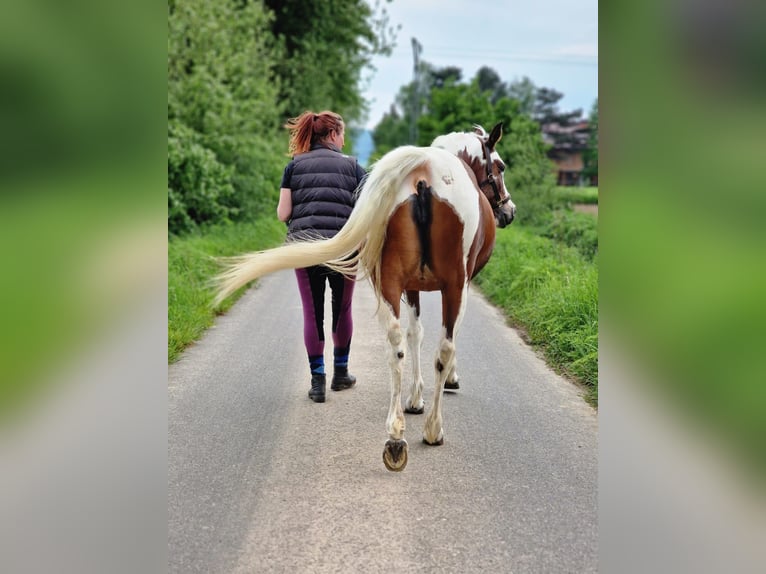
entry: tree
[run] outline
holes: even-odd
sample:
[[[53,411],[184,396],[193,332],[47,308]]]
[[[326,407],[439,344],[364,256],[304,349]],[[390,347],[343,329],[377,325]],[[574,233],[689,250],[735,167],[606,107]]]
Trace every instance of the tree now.
[[[429,88],[440,88],[452,83],[459,83],[462,78],[462,69],[453,66],[449,66],[441,68],[436,68],[427,62],[423,62],[423,66],[425,75],[427,79],[427,85]]]
[[[319,110],[330,109],[341,114],[347,122],[360,119],[366,109],[359,87],[362,71],[369,66],[373,55],[390,53],[396,33],[388,23],[387,13],[379,0],[371,7],[363,0],[340,0],[307,2],[303,0],[264,0],[274,17],[271,23],[271,32],[283,49],[276,65],[276,73],[281,79],[280,100],[285,102],[285,113],[292,118],[308,109]]]
[[[598,182],[598,97],[594,102],[589,117],[589,132],[588,145],[583,154],[584,165],[583,175],[593,181]]]
[[[427,114],[421,117],[419,124],[419,138],[418,145],[428,146],[436,136],[456,131],[463,131],[470,130],[473,124],[482,124],[490,128],[494,121],[493,106],[486,93],[480,90],[476,80],[468,84],[450,84],[441,88],[435,88],[431,91]]]
[[[373,53],[384,53],[391,48],[392,32],[381,0],[371,9],[364,0],[333,0],[326,2],[304,2],[297,0],[168,0],[168,186],[169,228],[172,233],[189,231],[201,225],[236,219],[252,219],[277,204],[279,178],[284,167],[288,136],[281,127],[285,119],[309,108],[338,110],[348,121],[360,117],[364,107],[358,80]]]
[[[577,109],[570,112],[560,112],[558,108],[558,103],[564,95],[554,89],[542,87],[536,90],[531,116],[536,122],[542,126],[555,123],[564,126],[569,125],[573,120],[578,119],[582,116],[582,109]]]
[[[495,104],[499,99],[508,95],[508,88],[494,69],[484,66],[477,71],[476,79],[478,83],[479,89],[483,92],[488,92],[490,95],[490,101]]]
[[[420,61],[416,79],[400,88],[394,103],[373,131],[373,138],[375,145],[375,152],[372,159],[378,158],[388,151],[398,146],[408,144],[415,144],[423,138],[417,140],[411,139],[413,122],[420,126],[419,118],[428,113],[432,90],[457,85],[462,79],[462,69],[452,66],[437,68],[425,61]]]
[[[374,156],[370,160],[377,159],[392,149],[408,141],[409,135],[409,123],[405,121],[401,115],[397,110],[396,105],[392,104],[389,110],[377,125],[374,130],[372,135],[375,148]]]
[[[520,112],[532,117],[536,98],[537,88],[530,78],[525,76],[520,80],[515,80],[509,85],[507,93],[509,97],[519,102],[519,108]]]
[[[529,77],[524,76],[521,80],[515,80],[507,87],[507,95],[519,102],[521,112],[529,116],[542,126],[554,123],[564,126],[568,125],[573,121],[580,119],[582,115],[582,110],[578,109],[568,112],[560,112],[558,105],[563,96],[562,92],[549,88],[536,86]]]
[[[280,160],[277,153],[278,131],[282,115],[277,96],[279,83],[273,72],[276,48],[269,31],[270,16],[261,3],[230,0],[174,0],[169,4],[168,31],[168,49],[169,207],[176,216],[169,223],[171,232],[189,230],[190,224],[213,223],[231,218],[249,218],[275,199],[274,181],[278,179]],[[202,205],[204,197],[215,204],[193,210],[192,205]],[[174,221],[184,223],[177,229],[172,226]],[[185,208],[188,220],[179,213]]]

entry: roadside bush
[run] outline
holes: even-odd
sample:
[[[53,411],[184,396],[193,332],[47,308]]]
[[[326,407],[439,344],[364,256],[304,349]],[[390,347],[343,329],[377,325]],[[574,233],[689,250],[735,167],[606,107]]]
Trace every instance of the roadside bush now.
[[[191,231],[204,224],[228,222],[231,216],[236,215],[237,210],[232,204],[226,205],[234,193],[231,178],[232,170],[217,161],[215,154],[198,143],[196,135],[191,129],[178,122],[171,122],[169,126],[168,149],[168,230],[172,235]]]
[[[556,198],[561,206],[569,207],[573,204],[581,204],[598,205],[598,187],[568,187],[560,186],[556,188]]]
[[[237,159],[232,179],[234,194],[224,202],[237,211],[230,217],[236,221],[252,221],[264,215],[273,216],[279,199],[279,186],[284,168],[290,158],[285,153],[288,146],[286,132],[270,139],[263,137],[252,137],[247,145],[248,152]]]
[[[575,248],[587,258],[592,260],[598,251],[598,230],[597,219],[590,214],[574,212],[567,210],[557,210],[553,215],[551,220],[540,234]]]

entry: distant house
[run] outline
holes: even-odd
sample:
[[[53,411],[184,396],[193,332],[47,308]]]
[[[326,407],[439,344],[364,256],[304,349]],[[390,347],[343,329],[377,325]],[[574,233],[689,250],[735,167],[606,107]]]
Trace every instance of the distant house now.
[[[582,174],[584,168],[583,153],[588,146],[589,130],[589,122],[585,119],[569,125],[563,126],[556,123],[544,124],[542,128],[543,141],[552,146],[548,152],[548,157],[553,161],[555,171],[557,175],[557,184],[563,186],[586,185],[598,185],[597,176],[585,181]]]

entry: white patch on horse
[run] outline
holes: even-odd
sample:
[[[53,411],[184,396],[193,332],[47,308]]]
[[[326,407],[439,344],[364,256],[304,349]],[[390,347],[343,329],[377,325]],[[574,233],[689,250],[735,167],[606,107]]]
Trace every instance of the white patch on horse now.
[[[451,204],[456,215],[463,223],[463,255],[467,257],[479,224],[480,215],[479,206],[479,197],[475,190],[474,184],[464,167],[460,159],[445,149],[431,147],[427,149],[432,162],[430,167],[434,176],[432,188],[434,194],[443,200]],[[453,183],[447,184],[443,182],[445,177]]]
[[[432,141],[432,146],[444,149],[456,156],[461,151],[465,150],[468,156],[472,159],[484,160],[484,152],[476,135],[471,133],[458,133],[454,132],[448,135],[439,136]]]

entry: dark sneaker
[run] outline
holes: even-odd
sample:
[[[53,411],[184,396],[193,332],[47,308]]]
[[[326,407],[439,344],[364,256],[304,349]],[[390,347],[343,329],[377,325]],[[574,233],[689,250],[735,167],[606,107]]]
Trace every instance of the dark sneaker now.
[[[356,382],[356,377],[350,374],[346,371],[336,371],[333,377],[331,385],[331,389],[334,391],[339,391],[348,389],[352,387]]]
[[[311,380],[311,388],[308,393],[309,398],[313,401],[319,403],[325,402],[326,375],[313,374]]]

